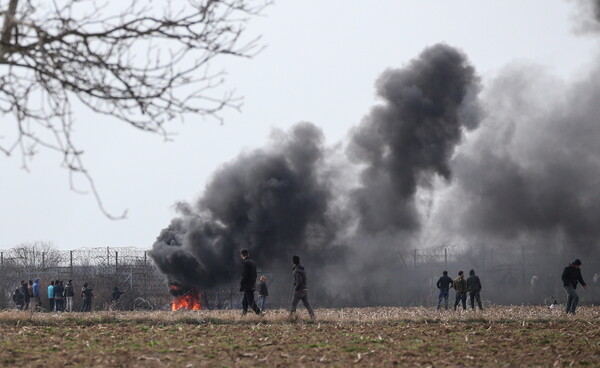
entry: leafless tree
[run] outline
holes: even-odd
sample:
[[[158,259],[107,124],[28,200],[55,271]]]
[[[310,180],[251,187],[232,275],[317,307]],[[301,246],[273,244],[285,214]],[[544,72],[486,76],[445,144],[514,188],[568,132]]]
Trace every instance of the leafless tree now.
[[[165,122],[190,114],[220,118],[218,113],[227,107],[238,107],[239,99],[217,87],[223,82],[223,72],[211,72],[209,62],[219,55],[250,57],[258,51],[258,39],[244,37],[248,20],[261,12],[271,0],[180,0],[146,1],[130,0],[101,2],[96,0],[0,0],[0,7],[3,23],[0,35],[0,112],[16,117],[14,125],[3,124],[4,136],[0,135],[0,151],[8,156],[20,151],[25,169],[29,158],[37,153],[41,147],[61,152],[63,165],[69,172],[73,189],[73,174],[79,174],[85,177],[102,211],[111,218],[117,218],[105,211],[92,179],[82,162],[82,150],[78,148],[72,138],[74,120],[73,106],[81,104],[95,113],[114,117],[140,130],[160,134],[168,139]]]
[[[49,267],[55,267],[62,261],[62,256],[60,252],[54,248],[53,243],[39,241],[33,242],[23,243],[11,248],[7,256],[12,262],[13,266],[21,267],[27,269],[37,269]]]

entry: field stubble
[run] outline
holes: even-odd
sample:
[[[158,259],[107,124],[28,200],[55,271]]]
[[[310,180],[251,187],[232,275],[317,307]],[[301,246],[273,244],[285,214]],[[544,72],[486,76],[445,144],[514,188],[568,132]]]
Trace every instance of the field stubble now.
[[[541,307],[493,307],[483,311],[438,312],[430,308],[378,308],[318,309],[318,321],[308,321],[305,311],[301,310],[297,319],[290,319],[284,310],[269,311],[265,317],[251,316],[241,317],[237,311],[159,312],[108,312],[60,314],[34,313],[8,311],[0,313],[1,340],[0,365],[10,367],[96,366],[101,367],[195,367],[382,366],[452,366],[519,367],[523,366],[562,367],[600,366],[600,307],[585,307],[580,309],[577,316],[565,316],[561,310],[551,310]]]

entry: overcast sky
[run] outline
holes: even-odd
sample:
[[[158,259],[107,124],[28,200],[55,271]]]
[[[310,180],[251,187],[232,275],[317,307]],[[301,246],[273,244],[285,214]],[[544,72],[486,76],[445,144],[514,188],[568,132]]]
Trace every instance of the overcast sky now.
[[[83,110],[77,110],[76,139],[108,210],[115,214],[128,210],[127,220],[110,221],[100,211],[91,195],[80,195],[70,190],[67,172],[60,168],[61,157],[51,152],[41,152],[29,166],[30,172],[21,170],[21,157],[0,157],[0,250],[28,241],[50,241],[59,249],[102,246],[132,246],[149,248],[160,231],[174,215],[173,203],[183,200],[190,201],[198,197],[214,170],[241,152],[262,146],[273,128],[285,128],[299,121],[310,121],[322,127],[330,144],[344,140],[350,128],[357,124],[375,102],[373,82],[384,69],[402,66],[426,47],[439,42],[444,42],[463,50],[486,82],[506,66],[516,63],[533,63],[562,78],[570,79],[580,74],[597,54],[597,42],[592,38],[574,34],[572,3],[562,0],[454,0],[385,1],[309,0],[297,1],[281,0],[265,11],[265,16],[252,20],[249,34],[260,34],[267,48],[254,59],[218,59],[213,64],[214,69],[224,68],[228,71],[227,86],[245,97],[243,111],[225,111],[223,125],[211,120],[189,119],[183,124],[172,122],[169,130],[178,134],[173,142],[165,142],[159,137],[140,132],[118,121]],[[1,123],[10,124],[12,117],[4,116]]]

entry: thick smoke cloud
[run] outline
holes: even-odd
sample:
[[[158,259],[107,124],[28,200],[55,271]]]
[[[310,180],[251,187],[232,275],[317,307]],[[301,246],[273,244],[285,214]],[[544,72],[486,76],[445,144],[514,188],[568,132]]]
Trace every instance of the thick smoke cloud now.
[[[290,255],[297,252],[319,272],[320,265],[338,273],[338,280],[353,279],[349,268],[336,266],[346,264],[345,254],[352,253],[363,265],[355,265],[352,272],[368,271],[364,266],[382,264],[380,253],[367,257],[364,251],[378,249],[376,244],[358,249],[354,240],[367,234],[371,237],[379,231],[394,232],[418,229],[420,221],[415,197],[418,187],[427,186],[436,175],[450,181],[452,172],[449,162],[466,129],[473,129],[478,125],[479,110],[477,102],[478,80],[465,55],[450,46],[440,44],[427,49],[404,68],[386,71],[377,82],[377,92],[384,103],[373,110],[353,133],[348,154],[364,168],[360,181],[348,191],[348,183],[339,179],[348,177],[331,168],[331,151],[324,149],[322,132],[310,123],[297,124],[289,133],[276,133],[270,147],[242,155],[216,172],[196,204],[179,204],[179,215],[161,233],[153,247],[152,256],[160,269],[174,282],[203,289],[228,283],[238,277],[239,249],[249,248],[253,257],[261,262],[260,266],[273,270],[288,263]],[[338,171],[358,170],[344,159]],[[328,280],[327,285],[339,285],[333,280]],[[346,246],[338,245],[341,238]]]
[[[580,32],[589,33],[587,32],[595,33],[600,32],[600,0],[569,0],[575,3],[577,7],[576,14],[577,21],[576,30]]]
[[[313,254],[324,254],[330,248],[337,228],[329,216],[329,204],[331,196],[328,183],[321,178],[320,169],[322,165],[324,150],[323,142],[324,138],[320,129],[309,123],[299,123],[286,134],[277,133],[270,147],[242,155],[216,172],[199,200],[194,204],[180,204],[178,208],[179,216],[173,219],[169,227],[163,230],[154,245],[151,254],[158,266],[168,277],[170,281],[203,289],[230,282],[239,276],[239,249],[249,248],[252,256],[262,261],[260,267],[271,267],[282,261],[288,263],[292,253],[297,252],[309,258]]]
[[[457,180],[439,209],[436,226],[448,226],[448,234],[460,234],[472,239],[488,239],[506,243],[522,240],[545,240],[546,246],[563,241],[582,250],[594,246],[600,236],[600,173],[600,146],[597,141],[600,136],[600,84],[600,69],[593,70],[583,81],[568,85],[537,72],[532,67],[508,70],[490,86],[485,98],[489,115],[480,130],[460,151],[453,163]]]
[[[476,98],[479,90],[478,79],[473,68],[461,52],[447,45],[437,45],[427,49],[404,68],[385,71],[376,83],[377,93],[384,103],[374,108],[353,133],[348,152],[355,162],[367,164],[361,175],[361,187],[355,190],[352,198],[360,218],[360,228],[368,232],[416,230],[421,226],[415,199],[415,195],[419,186],[429,186],[435,175],[450,181],[452,174],[449,163],[456,146],[460,143],[465,129],[473,129],[478,126],[479,112]]]

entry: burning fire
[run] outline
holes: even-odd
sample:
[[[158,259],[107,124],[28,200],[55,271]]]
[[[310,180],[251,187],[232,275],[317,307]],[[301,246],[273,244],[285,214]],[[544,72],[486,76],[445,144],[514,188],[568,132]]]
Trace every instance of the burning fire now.
[[[191,288],[187,289],[180,286],[174,285],[170,285],[170,289],[171,293],[175,298],[172,302],[172,311],[187,310],[201,310],[200,298],[201,294],[195,288]]]

